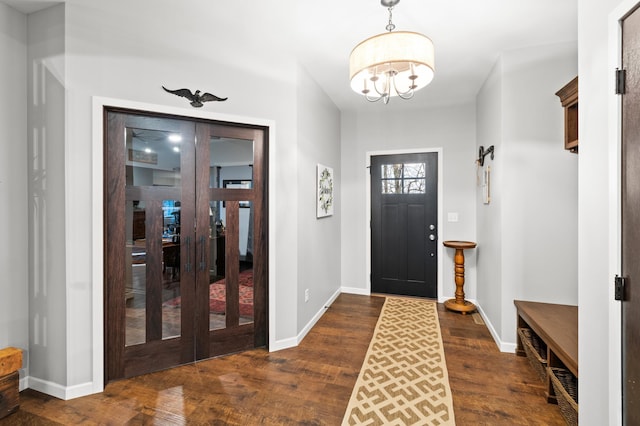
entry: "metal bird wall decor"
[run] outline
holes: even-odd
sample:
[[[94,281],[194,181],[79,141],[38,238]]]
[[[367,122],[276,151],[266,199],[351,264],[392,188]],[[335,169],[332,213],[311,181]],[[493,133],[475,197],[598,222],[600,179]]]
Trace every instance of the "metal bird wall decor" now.
[[[200,94],[202,92],[200,90],[196,90],[195,93],[186,88],[174,90],[167,89],[166,87],[162,86],[165,91],[174,95],[187,98],[190,102],[191,106],[198,108],[203,106],[203,102],[216,101],[225,101],[229,98],[221,98],[212,94],[208,93]]]

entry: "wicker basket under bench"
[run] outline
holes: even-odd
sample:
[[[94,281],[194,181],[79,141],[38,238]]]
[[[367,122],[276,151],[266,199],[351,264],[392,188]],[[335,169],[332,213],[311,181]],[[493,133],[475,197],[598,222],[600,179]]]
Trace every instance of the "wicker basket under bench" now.
[[[572,425],[577,424],[577,412],[578,408],[577,393],[578,369],[578,311],[576,306],[520,301],[514,301],[517,311],[517,324],[518,330],[516,355],[527,356],[539,375],[546,384],[546,395],[548,403],[559,403],[563,415],[568,424]]]

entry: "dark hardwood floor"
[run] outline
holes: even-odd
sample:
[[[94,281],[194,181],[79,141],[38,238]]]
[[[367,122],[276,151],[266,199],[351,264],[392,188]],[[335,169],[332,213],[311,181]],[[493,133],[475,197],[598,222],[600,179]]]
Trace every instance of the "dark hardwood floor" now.
[[[526,358],[519,357],[512,353],[501,353],[485,325],[476,324],[471,315],[462,315],[445,309],[443,305],[439,303],[438,308],[450,384],[452,390],[456,425],[566,425],[557,405],[546,403],[544,385]]]
[[[21,392],[21,406],[18,412],[1,421],[1,425],[133,424],[284,425],[336,425],[340,424],[375,326],[383,302],[382,298],[343,294],[334,303],[298,347],[271,353],[260,349],[196,363],[161,372],[109,383],[103,393],[67,401],[63,401],[29,390]],[[457,425],[564,425],[558,406],[546,403],[543,386],[526,359],[499,352],[486,327],[475,323],[472,316],[449,312],[439,305],[439,312]]]

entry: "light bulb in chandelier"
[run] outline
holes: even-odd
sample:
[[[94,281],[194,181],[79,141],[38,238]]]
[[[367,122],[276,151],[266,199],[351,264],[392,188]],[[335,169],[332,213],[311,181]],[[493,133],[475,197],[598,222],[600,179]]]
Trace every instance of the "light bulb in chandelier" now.
[[[388,32],[371,37],[358,44],[350,54],[350,70],[351,88],[356,92],[365,96],[368,101],[375,102],[381,100],[387,104],[390,98],[396,96],[406,99],[412,98],[415,92],[429,84],[434,76],[434,47],[432,41],[427,37],[419,33],[404,31],[392,32],[395,27],[392,22],[392,8],[400,0],[382,0],[383,6],[389,6],[389,23],[386,27]]]

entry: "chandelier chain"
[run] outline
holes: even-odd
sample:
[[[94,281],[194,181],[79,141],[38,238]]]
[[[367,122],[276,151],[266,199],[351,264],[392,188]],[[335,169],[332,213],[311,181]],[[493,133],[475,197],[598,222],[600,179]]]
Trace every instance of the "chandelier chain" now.
[[[389,18],[388,25],[384,28],[390,32],[394,30],[395,29],[395,25],[392,22],[392,14],[393,6],[389,7],[388,6]]]

